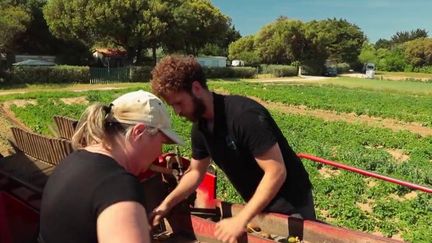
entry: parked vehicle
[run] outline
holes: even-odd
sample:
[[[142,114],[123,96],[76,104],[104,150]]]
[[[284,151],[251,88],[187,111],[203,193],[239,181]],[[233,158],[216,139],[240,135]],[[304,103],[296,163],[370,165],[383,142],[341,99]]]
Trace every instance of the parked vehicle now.
[[[235,67],[244,66],[244,61],[240,60],[232,60],[231,65],[231,66]]]
[[[365,72],[366,76],[366,78],[373,79],[375,75],[375,64],[373,63],[366,63],[364,67]]]
[[[326,66],[324,70],[323,76],[324,74],[324,76],[333,77],[337,76],[337,68],[334,66]]]

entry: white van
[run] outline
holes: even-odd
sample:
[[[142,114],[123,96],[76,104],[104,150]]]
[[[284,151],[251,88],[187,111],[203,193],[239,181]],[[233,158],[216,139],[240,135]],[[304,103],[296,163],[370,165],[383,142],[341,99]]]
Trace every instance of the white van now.
[[[240,60],[233,60],[231,63],[232,66],[235,67],[244,66],[244,61]]]
[[[375,64],[373,63],[367,63],[365,66],[365,70],[366,78],[373,79],[375,74]]]

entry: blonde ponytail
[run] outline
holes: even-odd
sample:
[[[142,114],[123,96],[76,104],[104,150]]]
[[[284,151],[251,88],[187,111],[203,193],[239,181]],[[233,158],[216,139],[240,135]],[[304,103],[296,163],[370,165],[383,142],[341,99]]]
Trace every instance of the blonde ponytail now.
[[[83,113],[79,121],[75,132],[72,138],[72,145],[74,149],[78,149],[83,148],[89,145],[101,143],[106,143],[108,140],[106,136],[105,129],[105,118],[107,115],[106,111],[106,106],[100,103],[96,103],[88,107]]]

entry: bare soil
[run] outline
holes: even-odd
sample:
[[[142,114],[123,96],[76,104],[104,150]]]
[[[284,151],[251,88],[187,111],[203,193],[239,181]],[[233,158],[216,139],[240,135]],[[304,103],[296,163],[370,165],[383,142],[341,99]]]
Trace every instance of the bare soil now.
[[[64,103],[68,105],[79,104],[87,104],[89,103],[87,99],[85,99],[87,98],[83,96],[81,97],[64,98],[60,99],[63,103]]]
[[[405,154],[403,150],[399,149],[385,149],[385,151],[389,153],[398,163],[402,163],[408,161],[410,157],[406,154]]]
[[[8,141],[9,140],[12,138],[12,135],[10,130],[11,124],[4,116],[3,114],[0,114],[0,154],[4,156],[9,155],[13,153],[12,147]]]
[[[323,178],[329,178],[337,176],[341,173],[341,171],[336,169],[332,169],[327,167],[321,167],[323,168],[319,169],[319,172]]]
[[[399,201],[403,202],[402,201],[415,199],[417,196],[418,192],[414,191],[412,191],[402,196],[399,196],[395,194],[390,194],[390,198],[392,198],[398,201]]]
[[[372,213],[373,211],[373,209],[374,201],[369,199],[368,198],[367,202],[364,203],[358,202],[356,204],[361,210],[368,213]]]
[[[21,122],[12,115],[11,117],[12,112],[11,112],[6,108],[4,104],[0,104],[0,154],[4,156],[9,155],[14,153],[13,147],[11,145],[9,141],[13,141],[13,137],[10,128],[13,126],[25,127]]]

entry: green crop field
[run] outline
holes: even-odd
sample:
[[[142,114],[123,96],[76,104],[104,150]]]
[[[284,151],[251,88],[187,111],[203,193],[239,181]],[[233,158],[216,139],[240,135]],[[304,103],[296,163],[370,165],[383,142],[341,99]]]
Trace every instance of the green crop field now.
[[[212,88],[225,90],[230,93],[257,97],[267,101],[279,102],[290,105],[303,105],[313,109],[322,109],[348,113],[353,112],[358,115],[362,114],[387,118],[394,118],[409,122],[414,121],[422,123],[426,125],[432,126],[432,96],[424,95],[404,94],[397,92],[388,92],[359,89],[351,89],[344,87],[306,85],[291,85],[244,83],[228,83],[213,83]]]
[[[289,142],[296,152],[307,153],[399,179],[408,181],[432,188],[432,136],[422,136],[406,131],[396,132],[384,127],[370,127],[364,124],[339,121],[330,121],[301,114],[291,114],[272,109],[270,110]],[[314,186],[314,195],[317,213],[320,220],[339,226],[406,240],[412,242],[430,242],[432,238],[432,195],[351,173],[303,160]],[[430,83],[399,81],[390,81],[398,88],[390,89],[373,88],[372,84],[366,87],[331,84],[294,85],[290,84],[256,84],[241,82],[210,82],[210,88],[228,93],[257,97],[268,102],[276,102],[281,106],[305,106],[309,109],[329,110],[344,113],[364,114],[382,118],[390,118],[404,122],[416,122],[428,128],[432,128],[432,98],[425,93],[412,91],[409,87],[417,87],[422,84],[423,90],[430,89]],[[90,102],[100,102],[107,103],[120,94],[140,87],[149,91],[148,83],[124,89],[101,91],[84,91],[79,93],[70,91],[54,92],[35,92],[24,94],[2,96],[1,101],[17,99],[35,99],[38,103],[21,107],[12,104],[11,108],[15,115],[34,131],[53,136],[51,127],[53,115],[58,114],[77,118],[87,104],[67,104],[61,99],[65,97],[83,97]],[[240,198],[220,171],[218,171],[218,197],[233,202],[241,202]],[[175,130],[188,141],[191,124],[178,117],[171,110]],[[186,156],[190,156],[190,142],[180,150]],[[387,81],[376,80],[378,86],[388,86]],[[403,86],[408,86],[404,92]]]

